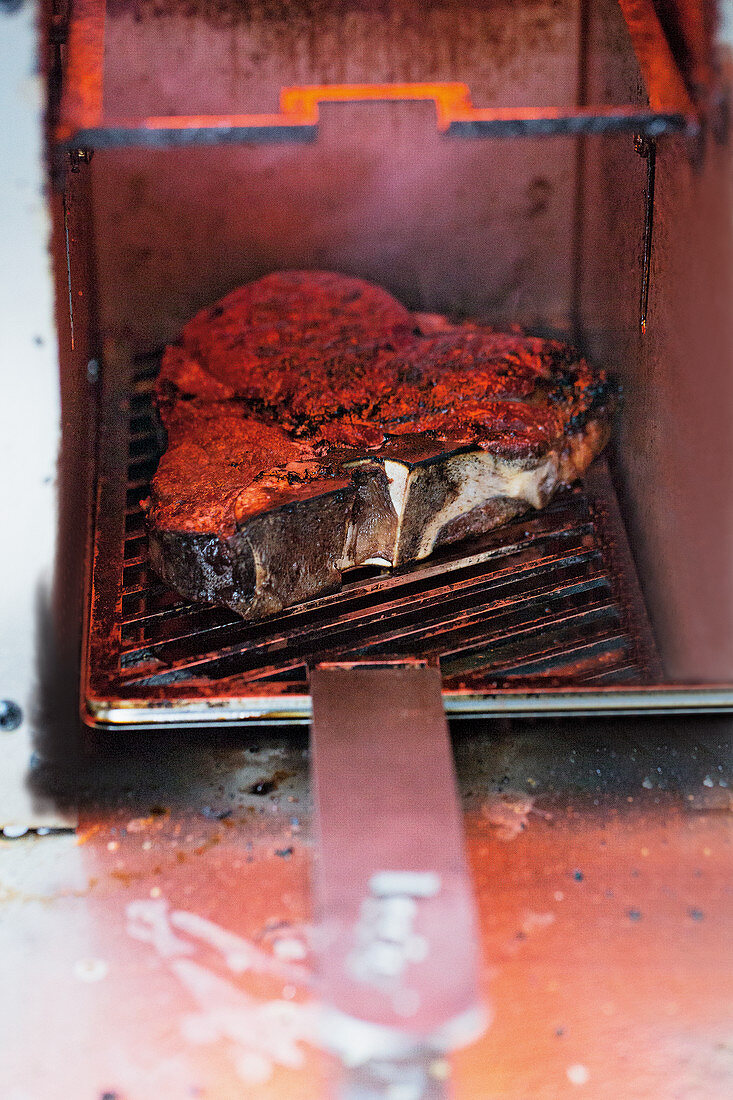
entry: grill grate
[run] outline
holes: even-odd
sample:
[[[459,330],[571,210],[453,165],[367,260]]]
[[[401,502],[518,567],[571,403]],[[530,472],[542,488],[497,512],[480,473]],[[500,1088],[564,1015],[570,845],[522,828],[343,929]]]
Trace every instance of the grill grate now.
[[[186,603],[159,580],[149,566],[142,504],[159,457],[161,443],[153,405],[153,384],[158,362],[136,363],[128,393],[109,395],[103,433],[86,665],[85,693],[90,717],[97,721],[141,721],[173,710],[176,721],[208,719],[255,716],[303,717],[308,667],[319,661],[416,657],[437,661],[443,674],[447,710],[452,697],[476,697],[479,712],[494,694],[520,687],[530,693],[658,682],[660,670],[608,472],[599,462],[585,484],[562,492],[547,509],[413,566],[393,572],[375,569],[356,571],[338,593],[317,599],[260,623],[245,623],[226,608]]]

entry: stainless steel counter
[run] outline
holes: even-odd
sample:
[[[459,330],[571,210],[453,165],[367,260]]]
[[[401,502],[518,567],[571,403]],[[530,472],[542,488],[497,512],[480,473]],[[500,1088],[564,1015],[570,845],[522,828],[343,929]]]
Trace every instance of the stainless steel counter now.
[[[89,746],[64,797],[80,801],[79,830],[0,840],[0,956],[5,960],[0,1005],[0,1079],[6,1100],[168,1100],[375,1095],[348,1091],[338,1067],[317,1048],[310,966],[312,837],[306,734],[168,732],[99,738]],[[649,720],[524,722],[456,726],[453,742],[465,812],[468,854],[479,907],[483,961],[481,983],[494,1019],[481,1041],[427,1069],[438,1096],[550,1100],[560,1097],[723,1098],[733,1089],[733,953],[731,809],[731,723],[723,719]],[[395,1084],[383,1096],[418,1096]],[[45,780],[52,787],[59,777],[51,768]]]

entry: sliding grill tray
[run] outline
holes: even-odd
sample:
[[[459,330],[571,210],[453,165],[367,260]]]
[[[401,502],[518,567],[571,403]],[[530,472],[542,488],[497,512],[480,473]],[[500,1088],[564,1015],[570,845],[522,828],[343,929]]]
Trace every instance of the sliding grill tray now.
[[[157,359],[107,371],[117,382],[105,385],[83,690],[87,721],[98,724],[214,723],[240,720],[301,721],[311,717],[306,670],[318,662],[415,657],[440,661],[447,712],[469,714],[592,711],[622,708],[629,691],[660,682],[661,671],[607,468],[597,461],[584,485],[562,492],[549,507],[485,536],[440,552],[422,563],[394,571],[372,569],[354,573],[341,590],[257,623],[245,623],[229,610],[217,606],[187,603],[160,581],[150,567],[142,506],[161,451],[153,401]]]

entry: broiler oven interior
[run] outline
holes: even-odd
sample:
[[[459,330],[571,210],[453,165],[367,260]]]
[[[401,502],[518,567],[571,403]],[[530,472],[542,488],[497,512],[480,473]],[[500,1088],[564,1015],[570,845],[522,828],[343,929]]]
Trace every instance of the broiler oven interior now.
[[[63,410],[61,560],[85,561],[81,712],[91,724],[211,723],[229,720],[306,721],[311,713],[306,671],[320,660],[416,655],[440,661],[448,714],[724,709],[733,704],[733,529],[729,493],[733,272],[724,103],[714,62],[712,14],[687,4],[526,0],[522,3],[435,2],[259,4],[76,0],[52,22],[53,84],[61,91],[52,113]],[[142,501],[161,446],[150,393],[161,350],[195,311],[248,279],[287,267],[332,269],[379,282],[415,311],[439,312],[568,338],[622,381],[625,396],[610,451],[587,480],[542,512],[393,576],[365,573],[348,578],[343,591],[253,627],[219,608],[190,607],[165,589],[148,568]]]

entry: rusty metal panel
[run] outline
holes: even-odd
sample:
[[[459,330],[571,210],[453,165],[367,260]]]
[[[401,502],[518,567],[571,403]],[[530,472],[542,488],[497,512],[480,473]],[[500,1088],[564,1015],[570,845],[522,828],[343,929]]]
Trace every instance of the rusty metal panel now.
[[[695,109],[662,25],[657,16],[653,0],[618,0],[645,80],[650,106],[656,110],[670,109],[689,114]]]
[[[573,186],[572,138],[547,137],[538,149],[518,149],[508,139],[482,143],[446,140],[436,133],[434,107],[429,103],[324,104],[317,143],[304,146],[100,152],[92,165],[104,337],[126,341],[133,351],[148,350],[175,336],[190,314],[233,286],[280,266],[316,266],[356,273],[387,286],[416,308],[449,309],[566,329],[570,311]],[[233,5],[220,11],[213,7],[110,4],[106,23],[105,84],[109,109],[119,116],[276,111],[283,86],[456,80],[468,85],[478,106],[574,106],[577,77],[575,2],[483,5],[446,0],[428,5]]]
[[[175,337],[189,316],[233,287],[277,268],[314,266],[361,276],[385,286],[412,308],[466,313],[567,329],[570,315],[573,177],[572,138],[547,138],[539,149],[511,141],[447,144],[437,136],[428,105],[368,104],[341,108],[324,122],[318,144],[250,149],[98,152],[92,165],[103,334],[134,352],[150,350]]]
[[[719,144],[711,132],[704,149],[675,138],[658,144],[647,332],[640,334],[638,312],[646,167],[627,138],[587,139],[583,205],[581,327],[588,352],[619,374],[625,389],[624,410],[614,450],[622,499],[644,591],[665,665],[673,678],[729,679],[733,668],[733,514],[730,489],[733,472],[730,425],[733,402],[733,230],[733,173],[730,144]],[[604,81],[601,55],[597,55],[591,80]],[[720,58],[730,74],[730,53],[721,46]]]
[[[217,114],[277,111],[281,87],[289,85],[462,81],[469,84],[477,106],[500,107],[574,106],[577,0],[474,3],[469,0],[434,0],[416,5],[409,0],[388,0],[379,4],[319,2],[305,4],[292,0],[272,5],[234,0],[216,4],[202,0],[182,5],[172,0],[162,4],[148,0],[113,0],[108,4],[105,34],[105,113],[112,117]]]
[[[174,339],[191,314],[237,285],[274,269],[316,267],[357,275],[384,285],[411,308],[464,313],[566,330],[569,324],[572,268],[573,139],[550,137],[539,146],[507,141],[445,143],[436,132],[429,104],[370,104],[326,106],[319,142],[310,145],[149,151],[99,151],[92,162],[102,333],[132,352],[148,351]]]

